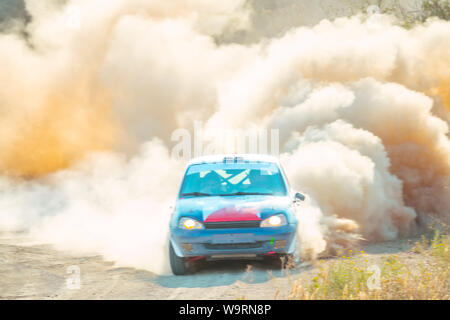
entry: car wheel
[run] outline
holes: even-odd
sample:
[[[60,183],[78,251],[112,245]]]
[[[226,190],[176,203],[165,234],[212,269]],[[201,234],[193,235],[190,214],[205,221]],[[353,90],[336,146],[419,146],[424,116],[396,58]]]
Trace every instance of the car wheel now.
[[[274,267],[282,269],[287,269],[285,268],[291,269],[296,266],[294,255],[290,254],[278,254],[270,256],[264,258],[266,262],[266,263]]]
[[[169,245],[169,252],[170,264],[172,271],[174,275],[184,275],[188,273],[188,269],[187,264],[184,258],[182,257],[178,257],[175,252],[171,243]]]

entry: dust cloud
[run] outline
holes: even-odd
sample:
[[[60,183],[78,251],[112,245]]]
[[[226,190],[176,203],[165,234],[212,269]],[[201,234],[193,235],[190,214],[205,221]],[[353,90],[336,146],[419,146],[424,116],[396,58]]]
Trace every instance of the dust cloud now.
[[[0,217],[0,230],[26,230],[35,241],[50,243],[62,249],[83,253],[100,254],[121,264],[147,269],[157,273],[167,273],[167,225],[185,162],[171,157],[171,134],[178,128],[192,129],[194,121],[201,121],[209,128],[226,130],[248,128],[279,129],[281,160],[294,187],[308,196],[299,211],[299,234],[305,258],[335,252],[354,244],[361,239],[372,241],[393,239],[412,234],[434,217],[449,222],[450,194],[450,143],[448,130],[450,115],[450,22],[433,19],[410,29],[401,28],[393,16],[360,14],[299,24],[291,19],[277,19],[278,33],[260,30],[255,18],[263,10],[242,0],[230,0],[217,3],[203,0],[149,1],[128,0],[102,1],[45,1],[29,0],[24,2],[28,20],[19,19],[0,24]],[[306,16],[309,5],[299,8]]]

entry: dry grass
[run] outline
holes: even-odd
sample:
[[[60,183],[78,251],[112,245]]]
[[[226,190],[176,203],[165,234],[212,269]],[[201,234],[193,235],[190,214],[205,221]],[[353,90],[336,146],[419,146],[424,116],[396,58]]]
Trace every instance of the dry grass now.
[[[288,298],[293,299],[442,299],[446,300],[450,298],[449,264],[450,260],[450,236],[442,233],[441,229],[434,229],[433,235],[424,236],[414,245],[409,253],[396,254],[380,257],[369,256],[363,251],[355,253],[351,249],[342,257],[330,263],[326,263],[322,260],[319,264],[318,270],[313,279],[305,283],[298,280],[293,283]]]

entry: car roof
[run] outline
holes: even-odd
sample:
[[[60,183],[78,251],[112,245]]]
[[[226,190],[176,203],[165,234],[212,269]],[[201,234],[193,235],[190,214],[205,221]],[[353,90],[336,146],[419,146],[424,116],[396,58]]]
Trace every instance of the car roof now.
[[[255,162],[270,163],[274,163],[279,164],[278,158],[274,156],[262,154],[219,154],[217,155],[210,155],[197,157],[192,159],[188,162],[188,166],[197,164],[216,163],[222,163],[226,162],[230,163],[235,162]]]

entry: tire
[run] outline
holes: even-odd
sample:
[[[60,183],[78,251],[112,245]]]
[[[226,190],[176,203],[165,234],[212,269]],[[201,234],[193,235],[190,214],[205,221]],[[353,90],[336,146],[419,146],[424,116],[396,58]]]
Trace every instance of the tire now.
[[[283,269],[287,268],[291,268],[295,266],[295,262],[294,255],[292,254],[275,254],[277,255],[266,257],[264,259],[266,263],[276,268]]]
[[[278,254],[270,256],[264,256],[263,259],[264,263],[268,265],[277,269],[280,269],[281,267],[281,262],[280,255]]]
[[[188,273],[188,270],[187,265],[184,258],[180,257],[177,256],[175,252],[171,243],[169,245],[169,252],[170,264],[172,271],[174,275],[184,275]]]

